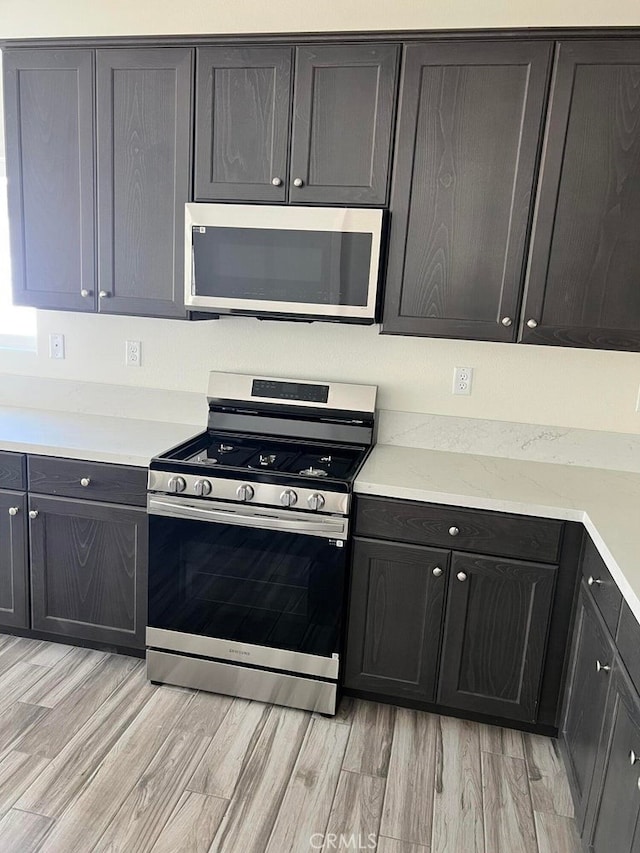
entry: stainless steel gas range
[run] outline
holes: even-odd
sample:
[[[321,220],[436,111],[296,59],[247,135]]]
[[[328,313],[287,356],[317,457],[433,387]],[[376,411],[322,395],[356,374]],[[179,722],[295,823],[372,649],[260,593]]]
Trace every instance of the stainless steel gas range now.
[[[151,460],[148,497],[150,541],[147,670],[150,681],[186,686],[331,714],[335,713],[341,650],[353,480],[373,445],[376,387],[273,378],[215,372],[210,374],[208,427],[205,432]]]

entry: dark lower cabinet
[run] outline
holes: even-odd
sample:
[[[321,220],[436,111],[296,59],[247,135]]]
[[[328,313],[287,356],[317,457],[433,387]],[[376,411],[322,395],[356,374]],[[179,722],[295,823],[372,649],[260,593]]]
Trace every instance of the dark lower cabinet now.
[[[449,558],[448,551],[411,545],[355,539],[353,554],[345,680],[349,687],[396,697],[400,696],[428,701],[434,701]]]
[[[600,782],[592,797],[593,807],[593,828],[591,836],[592,853],[631,853],[640,810],[640,700],[622,667],[620,663],[613,667],[611,675],[612,680],[599,759],[599,766],[596,770],[596,782]]]
[[[130,648],[143,648],[147,605],[147,515],[145,509],[63,498],[31,495],[29,500],[32,601],[32,626],[35,630]]]
[[[504,540],[506,550],[517,541],[521,551],[536,550],[547,534],[555,533],[555,543],[548,546],[560,562],[546,564],[523,559],[464,552],[464,548],[485,540],[498,550],[505,519],[501,514],[477,510],[455,515],[455,508],[370,497],[357,499],[344,674],[344,689],[375,698],[427,708],[467,712],[497,721],[512,721],[536,726],[541,733],[555,727],[560,685],[581,540],[573,529],[548,530],[549,520],[522,517],[519,535],[509,526]],[[448,539],[460,544],[460,550],[441,547],[444,531]]]
[[[440,704],[515,720],[534,722],[536,718],[557,567],[475,555],[454,553],[452,558],[450,587],[438,697]]]
[[[562,736],[564,744],[565,765],[571,781],[576,822],[579,830],[583,828],[598,749],[610,680],[610,671],[603,667],[612,666],[614,654],[610,640],[602,629],[586,594],[581,593],[575,625],[573,654],[571,659],[566,690],[567,698],[562,726]]]
[[[28,593],[28,564],[26,495],[23,493],[0,490],[0,626],[23,628],[29,628]]]

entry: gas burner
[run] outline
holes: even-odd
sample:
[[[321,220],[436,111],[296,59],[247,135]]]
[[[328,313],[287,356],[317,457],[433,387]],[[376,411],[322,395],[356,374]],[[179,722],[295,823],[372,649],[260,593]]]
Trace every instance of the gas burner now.
[[[321,478],[328,476],[328,472],[322,469],[312,467],[308,467],[299,471],[299,475]]]

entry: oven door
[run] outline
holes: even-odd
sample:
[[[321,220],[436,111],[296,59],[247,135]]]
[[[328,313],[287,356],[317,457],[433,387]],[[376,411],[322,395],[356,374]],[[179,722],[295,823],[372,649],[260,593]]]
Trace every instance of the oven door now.
[[[185,304],[191,309],[225,313],[322,317],[364,322],[375,321],[383,211],[362,209],[275,207],[260,205],[186,204],[185,281]]]
[[[192,654],[275,669],[337,678],[346,567],[347,519],[265,509],[215,502],[153,496],[149,498],[149,598],[148,645]]]

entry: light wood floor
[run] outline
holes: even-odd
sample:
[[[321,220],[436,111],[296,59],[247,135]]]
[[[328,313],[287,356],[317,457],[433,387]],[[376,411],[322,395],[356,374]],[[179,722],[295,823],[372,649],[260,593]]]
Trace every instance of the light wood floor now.
[[[148,684],[142,661],[61,645],[0,636],[0,852],[45,851],[59,853],[207,853],[280,853],[319,850],[375,850],[382,853],[572,853],[578,850],[566,777],[552,740],[405,709],[345,699],[335,719],[248,701]]]

